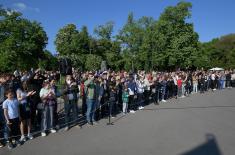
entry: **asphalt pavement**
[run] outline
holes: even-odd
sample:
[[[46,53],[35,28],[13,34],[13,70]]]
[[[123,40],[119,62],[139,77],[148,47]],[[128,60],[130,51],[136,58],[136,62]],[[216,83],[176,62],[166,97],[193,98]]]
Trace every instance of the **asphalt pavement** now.
[[[146,106],[144,110],[137,111],[135,114],[119,115],[111,120],[115,125],[107,126],[108,119],[101,120],[99,124],[91,127],[85,125],[82,129],[74,128],[66,132],[62,130],[55,134],[51,134],[46,137],[38,137],[32,140],[28,141],[23,145],[12,150],[8,150],[7,147],[0,148],[0,155],[235,155],[235,88],[220,91],[208,92],[204,94],[193,94],[189,97],[177,99],[172,99],[159,105],[153,104]]]

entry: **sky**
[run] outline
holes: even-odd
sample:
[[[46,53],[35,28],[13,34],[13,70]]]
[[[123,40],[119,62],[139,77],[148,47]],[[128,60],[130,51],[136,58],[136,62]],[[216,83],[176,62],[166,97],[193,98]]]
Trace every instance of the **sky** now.
[[[29,19],[38,21],[42,25],[48,36],[48,44],[46,48],[52,53],[56,53],[54,42],[58,30],[68,24],[72,23],[76,25],[78,30],[85,24],[88,28],[89,32],[93,35],[93,31],[96,26],[105,24],[106,22],[111,21],[115,22],[114,29],[114,34],[117,34],[126,22],[129,13],[133,12],[135,20],[143,16],[152,16],[156,21],[167,6],[175,6],[180,0],[0,0],[0,5],[6,8],[10,8],[22,12],[24,17]],[[194,29],[199,35],[199,41],[206,42],[226,34],[235,33],[235,0],[186,0],[192,3],[192,16],[190,20],[194,25]]]

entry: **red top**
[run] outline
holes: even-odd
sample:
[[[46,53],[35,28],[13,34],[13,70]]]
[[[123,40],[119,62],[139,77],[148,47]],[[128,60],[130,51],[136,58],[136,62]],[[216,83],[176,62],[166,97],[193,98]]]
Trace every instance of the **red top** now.
[[[182,80],[180,79],[178,79],[177,82],[178,87],[181,88],[182,86]]]
[[[82,97],[84,95],[84,91],[85,87],[84,83],[81,83],[80,87],[81,95]]]

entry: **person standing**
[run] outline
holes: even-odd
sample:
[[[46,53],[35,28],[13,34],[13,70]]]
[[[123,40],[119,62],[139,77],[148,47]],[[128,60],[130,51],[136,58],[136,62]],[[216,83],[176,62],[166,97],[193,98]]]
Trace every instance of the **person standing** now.
[[[30,104],[28,98],[28,97],[33,95],[37,92],[33,91],[28,92],[27,83],[23,81],[22,88],[17,89],[16,95],[17,93],[17,98],[20,104],[19,103],[20,115],[21,118],[20,123],[21,136],[20,141],[25,143],[26,139],[24,132],[24,131],[27,126],[27,132],[28,132],[27,136],[31,141],[33,138],[33,137],[31,133],[31,111]]]
[[[55,100],[54,115],[54,124],[56,128],[56,130],[59,130],[60,126],[59,125],[59,117],[57,111],[58,106],[57,99]],[[61,96],[61,93],[58,88],[56,84],[56,80],[54,79],[53,78],[50,82],[50,85],[52,89],[55,93],[56,98]]]
[[[95,96],[95,89],[94,76],[92,72],[89,72],[88,80],[86,80],[84,84],[85,86],[85,90],[86,100],[87,108],[86,117],[88,125],[93,125],[92,120],[94,113]]]
[[[109,103],[109,116],[113,118],[116,116],[113,116],[117,113],[114,112],[114,107],[116,103],[117,99],[117,93],[115,87],[115,85],[111,85],[110,88]]]
[[[128,104],[130,109],[130,113],[135,113],[135,105],[136,107],[135,102],[135,97],[137,90],[136,84],[134,80],[134,77],[132,76],[129,77],[128,86],[129,98],[129,102]]]
[[[41,128],[42,132],[41,131],[41,136],[44,137],[46,136],[46,131],[49,130],[50,130],[51,133],[56,133],[56,130],[54,128],[54,116],[55,100],[56,98],[54,90],[50,87],[50,85],[49,81],[45,81],[43,85],[44,85],[42,89],[40,91],[40,97],[43,103],[42,120],[42,124]]]
[[[123,114],[126,114],[128,111],[128,97],[129,99],[128,87],[126,86],[124,86],[124,91],[123,89],[122,95],[123,109]]]
[[[5,99],[5,95],[4,97],[5,92],[4,83],[6,82],[4,77],[2,76],[1,78],[0,76],[0,148],[3,147],[4,140],[1,140],[2,139],[4,139],[5,129],[6,129],[5,125],[4,112],[2,106],[3,103]]]
[[[150,74],[147,74],[143,80],[144,82],[144,93],[143,91],[144,97],[144,101],[145,105],[148,105],[150,101],[150,98],[149,100],[151,93],[151,88],[150,90],[152,83],[152,78]],[[143,109],[143,106],[141,106],[140,109]]]
[[[77,124],[78,120],[78,112],[77,103],[78,97],[77,95],[79,90],[77,84],[71,75],[67,75],[65,83],[64,96],[65,101],[64,105],[65,111],[65,122],[66,124],[65,131],[69,130],[70,126],[70,121],[73,123]],[[72,109],[73,114],[71,120],[69,117],[71,111]],[[76,126],[80,128],[80,126],[78,125]]]
[[[199,74],[199,79],[200,89],[200,93],[204,93],[205,92],[205,88],[207,83],[205,81],[206,78],[205,77],[202,73],[200,76]],[[208,82],[208,81],[207,80],[207,82]]]
[[[231,73],[228,71],[226,71],[226,88],[231,88]]]
[[[92,119],[93,123],[98,123],[99,120],[101,116],[100,114],[101,110],[101,99],[103,95],[104,91],[103,86],[101,85],[103,85],[101,77],[96,77],[95,81],[95,85],[96,89],[95,90],[95,106],[94,108],[95,114],[94,114]]]
[[[161,100],[162,102],[166,102],[165,98],[166,92],[167,80],[166,82],[167,77],[165,75],[160,78],[162,78],[161,81],[161,87],[162,85],[161,89],[162,91],[161,93],[162,97],[161,95]]]
[[[107,114],[108,110],[108,106],[107,104],[109,100],[109,91],[110,93],[109,89],[110,83],[108,80],[108,77],[107,72],[103,72],[102,75],[102,82],[101,86],[103,89],[103,93],[102,95],[100,105],[101,103],[101,110],[100,108],[101,112],[101,118],[104,118]]]
[[[194,74],[192,78],[193,82],[193,93],[197,93],[198,89],[198,77],[195,75]]]
[[[138,109],[140,110],[144,109],[144,104],[143,106],[144,102],[144,93],[145,89],[144,91],[145,87],[144,78],[145,77],[142,76],[138,77],[138,78],[136,82],[137,90],[137,97]]]
[[[212,73],[210,79],[211,77],[211,87],[212,91],[216,90],[216,84],[215,79],[216,81],[216,76],[214,72]]]
[[[40,94],[39,94],[43,84],[43,81],[46,80],[44,76],[43,76],[39,73],[40,69],[36,70],[34,74],[28,79],[27,83],[28,87],[28,91],[35,91],[37,92],[33,95],[29,97],[29,100],[31,108],[31,116],[32,128],[36,129],[36,128],[40,129],[41,121],[42,109],[39,108],[40,102],[41,104]]]
[[[11,149],[14,147],[12,141],[14,138],[15,140],[17,145],[21,145],[18,135],[20,134],[20,118],[21,120],[19,113],[19,103],[17,99],[15,97],[14,99],[15,92],[12,90],[8,90],[6,93],[7,98],[3,103],[4,115],[6,122],[7,126],[9,129],[9,139],[8,148]]]
[[[177,82],[178,90],[178,97],[181,98],[182,96],[182,83],[181,74],[178,78]]]

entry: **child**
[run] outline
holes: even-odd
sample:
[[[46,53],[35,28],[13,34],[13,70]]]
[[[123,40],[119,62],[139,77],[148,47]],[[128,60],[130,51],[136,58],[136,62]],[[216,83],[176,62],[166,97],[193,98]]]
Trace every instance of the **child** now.
[[[127,113],[128,105],[128,99],[129,97],[128,88],[126,85],[122,94],[123,108],[123,114],[126,114]]]
[[[17,141],[16,142],[17,145],[21,145],[21,144],[18,139],[19,139],[18,135],[20,134],[20,127],[19,105],[18,101],[14,97],[14,92],[13,90],[9,90],[6,92],[6,96],[7,98],[3,103],[4,114],[7,125],[7,126],[9,129],[9,141],[8,148],[11,149],[13,148],[12,140],[13,138]]]

